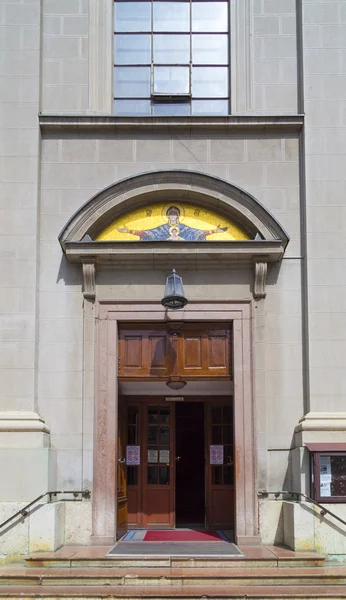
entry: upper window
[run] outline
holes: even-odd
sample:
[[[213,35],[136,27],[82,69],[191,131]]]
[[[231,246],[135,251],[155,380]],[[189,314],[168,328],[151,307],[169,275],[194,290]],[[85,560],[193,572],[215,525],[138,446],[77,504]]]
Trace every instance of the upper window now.
[[[114,79],[114,111],[117,116],[152,116],[227,115],[229,111],[229,21],[227,0],[218,1],[184,0],[167,1],[153,0],[133,1],[115,0]]]

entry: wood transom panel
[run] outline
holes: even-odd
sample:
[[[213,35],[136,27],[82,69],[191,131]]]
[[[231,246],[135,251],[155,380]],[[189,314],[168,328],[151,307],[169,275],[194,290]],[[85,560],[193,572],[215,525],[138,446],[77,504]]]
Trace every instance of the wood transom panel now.
[[[142,327],[138,325],[120,327],[119,334],[119,378],[124,379],[137,379],[166,380],[171,376],[187,379],[194,379],[198,378],[207,379],[231,379],[231,330],[229,325],[213,324],[207,324],[203,325],[190,323],[160,326]]]

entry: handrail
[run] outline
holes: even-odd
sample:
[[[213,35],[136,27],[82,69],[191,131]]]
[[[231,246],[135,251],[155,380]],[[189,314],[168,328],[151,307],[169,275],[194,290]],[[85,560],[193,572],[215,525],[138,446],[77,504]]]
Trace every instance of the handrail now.
[[[24,518],[29,515],[29,510],[32,506],[45,497],[49,495],[49,502],[52,502],[52,496],[56,496],[59,494],[73,494],[74,498],[73,501],[78,501],[82,500],[78,498],[80,494],[82,498],[89,499],[92,493],[88,490],[80,491],[73,491],[69,490],[67,491],[62,491],[46,492],[42,494],[29,503],[23,508],[17,512],[9,518],[0,524],[0,529],[4,527],[9,523],[20,515]]]
[[[258,492],[258,496],[264,498],[270,495],[274,495],[276,499],[281,495],[288,495],[303,498],[310,502],[316,506],[321,509],[320,514],[321,516],[325,516],[327,514],[331,515],[334,518],[346,526],[346,521],[342,519],[334,513],[310,497],[304,494],[299,492],[283,491],[284,490],[278,491],[271,491],[263,490]]]

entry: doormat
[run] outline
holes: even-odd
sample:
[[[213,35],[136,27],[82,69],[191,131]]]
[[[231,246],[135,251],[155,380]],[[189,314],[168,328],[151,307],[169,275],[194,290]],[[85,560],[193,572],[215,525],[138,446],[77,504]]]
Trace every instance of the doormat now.
[[[224,539],[218,531],[206,530],[190,530],[150,530],[146,532],[143,541],[148,542],[163,542],[167,541],[172,542],[205,542],[220,541]]]

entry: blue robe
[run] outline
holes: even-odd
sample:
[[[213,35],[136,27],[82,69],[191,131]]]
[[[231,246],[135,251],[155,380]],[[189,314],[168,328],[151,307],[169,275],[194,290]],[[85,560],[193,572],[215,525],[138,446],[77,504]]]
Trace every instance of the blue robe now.
[[[165,224],[149,230],[144,230],[143,232],[145,235],[140,236],[141,241],[166,241],[171,237],[170,231],[171,225]],[[204,230],[199,230],[183,224],[179,224],[178,228],[179,230],[179,237],[186,241],[205,241],[205,234]]]

